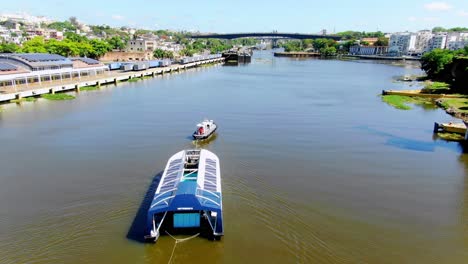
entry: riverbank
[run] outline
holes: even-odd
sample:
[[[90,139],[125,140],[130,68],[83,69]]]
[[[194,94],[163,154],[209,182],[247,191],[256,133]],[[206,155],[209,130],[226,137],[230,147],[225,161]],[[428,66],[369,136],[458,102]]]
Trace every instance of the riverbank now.
[[[82,88],[87,89],[86,87],[94,86],[99,87],[102,85],[113,84],[117,84],[120,82],[130,81],[135,78],[155,77],[155,76],[196,67],[207,64],[214,64],[223,62],[225,58],[217,58],[215,59],[211,59],[189,63],[182,65],[171,65],[166,67],[154,68],[136,72],[136,71],[127,72],[119,71],[106,73],[102,75],[91,76],[80,80],[60,81],[53,81],[43,85],[33,87],[25,85],[14,87],[14,90],[5,92],[0,95],[0,103],[7,103],[13,100],[20,100],[24,98],[40,96],[44,94],[53,94],[61,92],[74,91],[79,92]]]
[[[359,59],[376,60],[398,61],[419,61],[420,59],[421,58],[413,57],[397,57],[389,56],[369,55],[344,55],[341,57],[346,58],[355,58]]]
[[[462,120],[468,121],[468,95],[454,92],[447,83],[427,81],[424,81],[424,88],[420,89],[406,90],[382,90],[382,100],[391,105],[399,109],[407,110],[412,109],[406,105],[409,103],[413,103],[417,104],[424,103],[432,103],[446,111],[446,113]],[[424,80],[424,77],[419,79]]]
[[[321,55],[320,53],[314,52],[274,52],[274,56],[277,57],[320,57]]]

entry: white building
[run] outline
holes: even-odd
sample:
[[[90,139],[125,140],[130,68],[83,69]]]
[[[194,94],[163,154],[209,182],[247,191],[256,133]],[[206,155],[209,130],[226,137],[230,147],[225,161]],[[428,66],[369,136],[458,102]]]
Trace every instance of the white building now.
[[[434,35],[430,30],[417,31],[416,36],[415,52],[418,56],[428,50],[429,46],[429,44]]]
[[[158,42],[156,46],[156,49],[160,49],[168,51],[176,52],[176,53],[180,51],[184,48],[183,45],[174,43],[175,42]]]
[[[416,49],[416,39],[417,35],[413,33],[407,32],[402,32],[400,33],[395,33],[390,36],[389,45],[389,52],[395,53],[399,53],[396,55],[406,55],[415,53]]]
[[[445,49],[446,47],[447,37],[447,33],[443,32],[439,33],[436,33],[429,42],[427,51],[431,51],[435,49]]]
[[[128,41],[126,51],[129,52],[139,52],[150,51],[154,51],[156,46],[156,40],[150,39],[137,39],[135,40],[130,40]]]
[[[446,48],[450,50],[455,50],[462,49],[466,46],[468,46],[468,32],[450,32],[452,33],[448,33],[446,43]]]
[[[8,29],[2,26],[0,26],[0,41],[10,41],[11,37],[10,33]]]

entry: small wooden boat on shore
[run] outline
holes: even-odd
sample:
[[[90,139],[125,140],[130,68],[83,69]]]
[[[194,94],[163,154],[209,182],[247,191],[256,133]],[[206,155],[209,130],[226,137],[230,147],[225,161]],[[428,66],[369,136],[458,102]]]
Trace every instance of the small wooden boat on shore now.
[[[147,222],[146,226],[145,239],[154,242],[159,238],[160,234],[193,234],[198,233],[202,236],[214,240],[220,240],[223,235],[223,228],[221,182],[219,159],[214,153],[204,149],[197,149],[193,150],[184,150],[175,154],[169,159],[147,214]]]
[[[193,134],[193,138],[196,140],[200,140],[205,139],[209,137],[216,131],[217,127],[213,120],[204,120],[204,121],[198,124],[197,123],[197,128],[195,132]]]

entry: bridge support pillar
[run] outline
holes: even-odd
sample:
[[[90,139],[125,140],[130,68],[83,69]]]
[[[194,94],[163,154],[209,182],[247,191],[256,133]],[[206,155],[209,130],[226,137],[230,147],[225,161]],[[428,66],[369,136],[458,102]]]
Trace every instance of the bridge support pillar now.
[[[272,39],[272,48],[278,48],[278,39]]]

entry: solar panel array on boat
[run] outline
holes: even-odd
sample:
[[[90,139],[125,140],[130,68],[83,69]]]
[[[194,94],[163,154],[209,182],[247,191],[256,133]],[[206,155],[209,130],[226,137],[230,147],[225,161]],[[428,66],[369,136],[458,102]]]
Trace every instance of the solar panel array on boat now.
[[[30,62],[35,62],[54,61],[59,61],[66,60],[66,58],[62,56],[55,54],[48,54],[36,53],[38,54],[33,53],[31,54],[18,54],[17,56],[21,58]]]
[[[216,160],[211,159],[207,158],[206,160],[205,169],[204,185],[204,189],[205,189],[209,191],[216,192],[217,190],[217,186],[216,167]]]
[[[16,70],[17,68],[16,66],[11,64],[7,63],[0,62],[0,71],[7,71]]]
[[[182,159],[176,159],[172,161],[171,162],[167,171],[166,170],[166,175],[160,189],[159,193],[162,193],[174,188],[177,183],[177,179],[180,171],[182,163]]]

